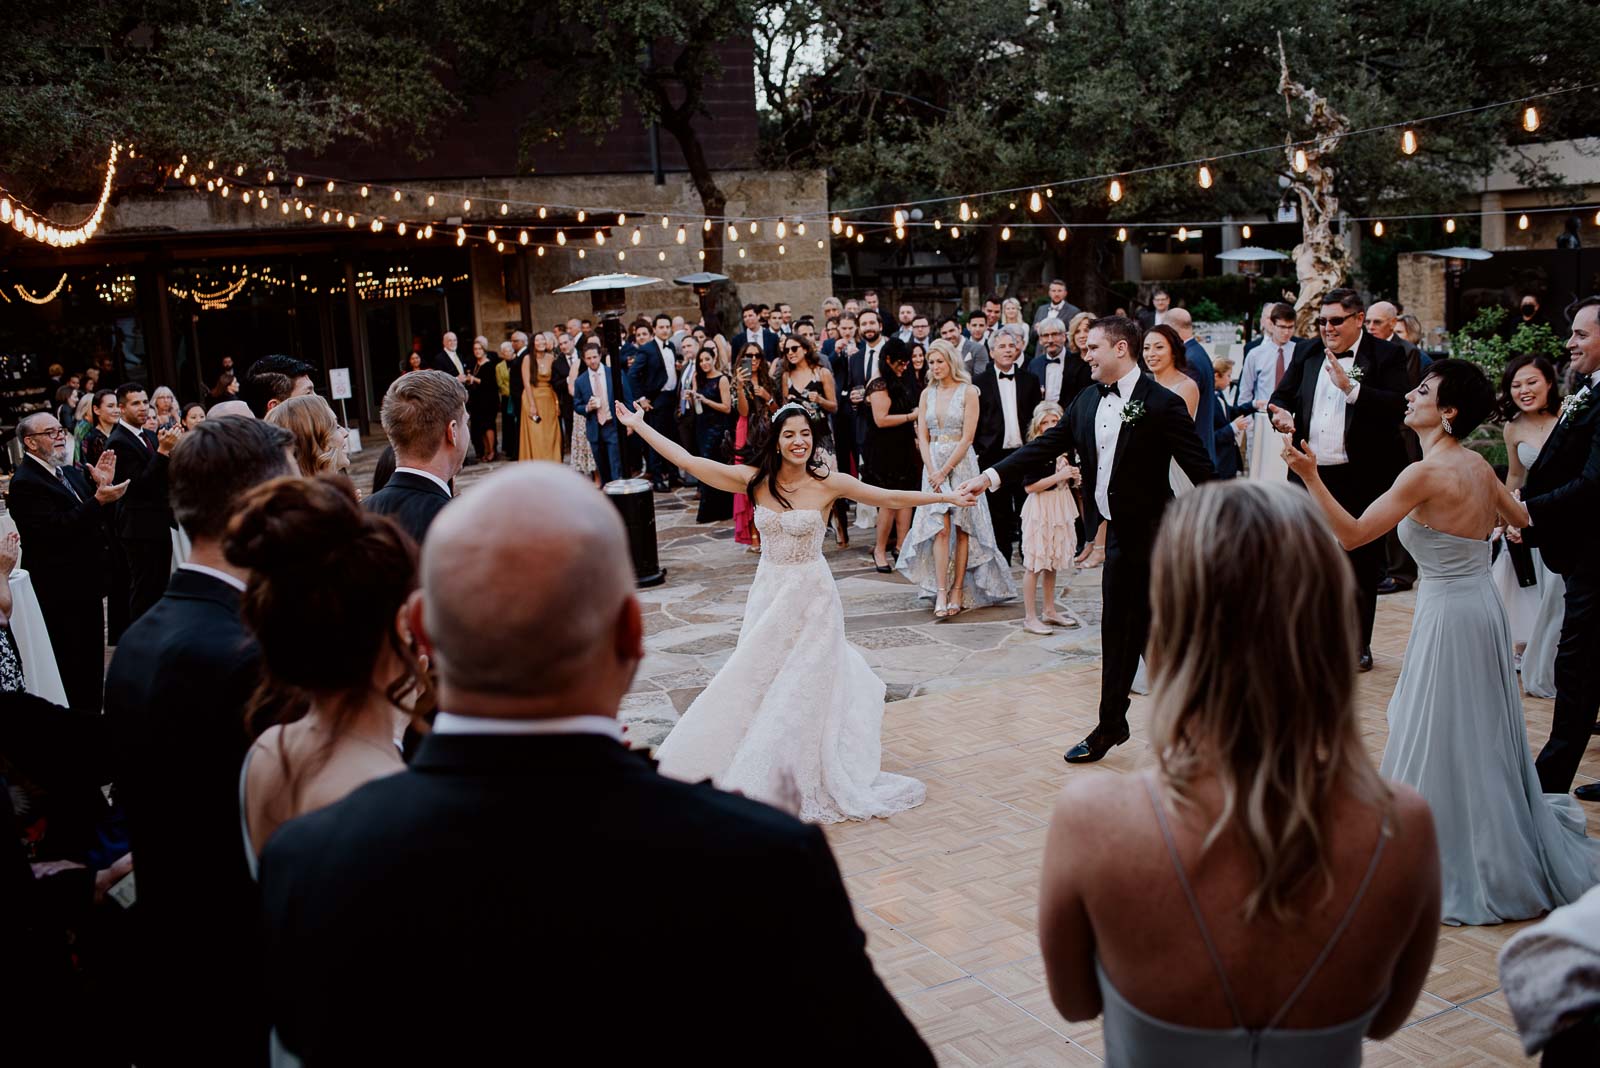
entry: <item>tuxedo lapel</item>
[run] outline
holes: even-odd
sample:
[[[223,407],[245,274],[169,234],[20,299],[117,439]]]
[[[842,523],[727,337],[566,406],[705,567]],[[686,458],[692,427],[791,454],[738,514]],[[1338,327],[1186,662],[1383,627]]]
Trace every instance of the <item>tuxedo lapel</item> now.
[[[1354,355],[1353,367],[1357,369],[1364,375],[1373,370],[1372,363],[1372,351],[1375,346],[1371,342],[1371,335],[1363,334]],[[1346,442],[1348,443],[1349,435],[1353,425],[1356,411],[1355,405],[1352,403],[1345,406],[1345,422]]]

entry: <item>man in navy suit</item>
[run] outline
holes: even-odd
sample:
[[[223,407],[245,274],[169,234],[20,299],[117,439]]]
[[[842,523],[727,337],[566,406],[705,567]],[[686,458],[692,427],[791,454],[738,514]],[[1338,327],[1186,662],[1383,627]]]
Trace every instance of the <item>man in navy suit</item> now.
[[[626,377],[603,363],[599,346],[591,345],[585,348],[583,355],[584,370],[577,376],[573,391],[574,409],[585,416],[585,432],[596,460],[602,484],[623,477],[621,442],[613,405],[618,400],[631,407],[634,397]]]
[[[1195,415],[1195,426],[1201,441],[1214,468],[1217,461],[1214,428],[1216,420],[1215,372],[1209,356],[1194,334],[1192,317],[1186,308],[1172,308],[1165,314],[1164,323],[1173,327],[1185,343],[1186,372],[1196,385],[1200,396]]]
[[[71,709],[97,715],[101,709],[105,643],[103,607],[105,565],[109,562],[105,520],[111,507],[128,490],[128,482],[114,484],[116,455],[107,450],[86,476],[70,465],[70,438],[53,414],[39,411],[24,418],[16,429],[26,455],[9,484],[8,509],[21,536],[27,563]]]
[[[735,353],[740,353],[748,342],[755,342],[762,346],[769,364],[775,364],[778,359],[778,333],[763,326],[760,319],[758,305],[748,304],[742,308],[742,317],[744,329],[735,335],[732,341],[732,348]]]

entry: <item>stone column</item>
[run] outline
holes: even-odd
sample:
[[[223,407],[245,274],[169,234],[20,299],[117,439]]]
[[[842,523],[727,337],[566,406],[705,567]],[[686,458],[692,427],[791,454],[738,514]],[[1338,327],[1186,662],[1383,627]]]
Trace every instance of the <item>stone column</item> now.
[[[1480,208],[1483,213],[1481,220],[1482,240],[1482,247],[1492,251],[1506,248],[1506,218],[1504,214],[1502,198],[1499,193],[1487,192],[1482,194]]]

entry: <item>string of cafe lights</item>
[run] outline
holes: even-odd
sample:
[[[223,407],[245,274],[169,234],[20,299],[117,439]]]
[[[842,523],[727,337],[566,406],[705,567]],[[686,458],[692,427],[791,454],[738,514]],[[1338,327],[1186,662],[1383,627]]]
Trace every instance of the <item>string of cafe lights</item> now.
[[[95,234],[103,219],[113,188],[121,145],[113,142],[108,151],[101,190],[95,206],[83,222],[71,227],[62,227],[47,217],[27,207],[19,198],[0,186],[0,224],[9,224],[19,234],[29,239],[54,247],[67,248],[82,244]],[[134,153],[130,146],[130,157]]]

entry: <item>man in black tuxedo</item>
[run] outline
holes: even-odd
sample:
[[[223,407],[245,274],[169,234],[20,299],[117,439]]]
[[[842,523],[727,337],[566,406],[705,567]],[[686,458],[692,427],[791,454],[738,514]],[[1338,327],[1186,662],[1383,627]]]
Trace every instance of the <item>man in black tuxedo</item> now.
[[[421,589],[409,606],[408,628],[437,669],[439,714],[407,770],[370,783],[329,807],[284,825],[263,850],[261,869],[269,1008],[282,1044],[309,1064],[476,1064],[528,1049],[552,1063],[861,1064],[932,1066],[932,1056],[874,973],[824,834],[767,804],[660,776],[643,753],[624,746],[616,715],[645,650],[623,522],[585,479],[551,464],[503,468],[441,518],[421,558]],[[646,885],[673,887],[673,915],[646,934],[620,922]],[[827,1025],[772,1029],[775,1016],[814,1002],[826,990]],[[647,1004],[666,1027],[619,1025],[618,1005]],[[392,1020],[395,990],[426,991],[427,1010]],[[537,656],[505,656],[506,647],[538,648]],[[526,842],[531,823],[539,825],[537,847]],[[508,976],[505,961],[527,962]]]
[[[973,378],[980,395],[979,421],[973,440],[978,462],[984,469],[993,468],[1025,443],[1026,433],[1034,410],[1042,398],[1042,385],[1034,374],[1016,367],[1020,350],[1015,336],[1008,332],[1001,332],[991,354],[992,365]],[[1022,481],[1016,480],[987,492],[987,501],[998,545],[1009,562],[1020,538],[1020,512],[1027,495]]]
[[[167,461],[182,433],[181,424],[155,432],[142,429],[149,409],[145,387],[136,383],[125,383],[116,390],[122,416],[109,437],[107,449],[116,455],[116,470],[130,486],[116,508],[113,531],[129,577],[129,622],[134,621],[161,597],[171,573],[172,513],[167,497]]]
[[[25,450],[25,459],[13,476],[8,490],[8,510],[15,521],[70,707],[81,713],[100,713],[105,669],[104,582],[109,559],[105,514],[127,492],[128,482],[114,483],[116,455],[108,449],[86,476],[71,466],[69,436],[52,413],[43,412],[25,416],[16,429]]]
[[[202,422],[173,449],[170,476],[172,506],[192,544],[191,557],[174,572],[163,597],[125,632],[117,648],[106,681],[105,717],[118,741],[115,790],[126,813],[136,875],[135,944],[124,986],[139,1003],[133,1016],[143,1027],[138,1064],[264,1064],[267,1034],[260,993],[259,902],[240,841],[239,772],[252,735],[245,713],[259,680],[259,651],[239,617],[248,575],[227,562],[220,543],[238,500],[254,485],[295,472],[290,433],[265,421],[228,416]]]
[[[833,417],[836,454],[840,462],[850,473],[859,475],[861,470],[860,447],[856,425],[856,407],[858,402],[865,405],[864,386],[858,394],[850,388],[850,359],[860,350],[857,316],[846,313],[837,318],[838,337],[825,339],[820,350],[835,378],[838,408]]]
[[[878,312],[864,309],[858,316],[860,339],[858,351],[848,359],[848,392],[853,398],[857,390],[864,399],[865,388],[871,381],[887,371],[889,361],[909,360],[909,349],[897,337],[885,337],[882,332],[882,319]],[[872,416],[871,405],[864,401],[853,404],[855,438],[862,468],[871,472],[871,458],[868,443],[870,439],[868,426]]]
[[[1563,575],[1566,584],[1564,620],[1555,663],[1556,697],[1551,735],[1535,762],[1544,793],[1563,793],[1570,789],[1600,711],[1600,576],[1600,552],[1595,545],[1600,526],[1600,297],[1590,296],[1576,306],[1567,347],[1573,371],[1581,377],[1580,388],[1565,401],[1563,413],[1530,469],[1521,493],[1533,523],[1521,531],[1522,541],[1539,548],[1548,567]],[[1600,801],[1600,789],[1590,783],[1574,791],[1584,801]]]
[[[778,361],[778,333],[762,325],[758,305],[748,304],[742,308],[742,318],[744,329],[734,335],[732,347],[734,353],[742,352],[745,345],[752,342],[762,346],[770,366]]]
[[[1128,738],[1129,694],[1150,628],[1149,585],[1150,557],[1163,510],[1171,499],[1170,466],[1173,460],[1197,485],[1215,475],[1183,400],[1141,373],[1142,340],[1139,325],[1125,316],[1109,316],[1091,323],[1086,352],[1098,388],[1083,390],[1061,422],[959,488],[969,494],[1021,481],[1029,471],[1061,454],[1075,452],[1082,457],[1083,491],[1107,526],[1107,555],[1102,578],[1102,688],[1098,727],[1064,755],[1069,763],[1095,762]]]
[[[1354,516],[1388,490],[1407,462],[1401,431],[1409,386],[1404,350],[1363,331],[1364,301],[1353,289],[1334,289],[1324,297],[1317,323],[1321,337],[1302,343],[1268,404],[1273,424],[1280,433],[1293,433],[1296,443],[1309,441],[1318,459],[1319,472],[1333,497]],[[1386,567],[1383,540],[1379,539],[1347,553],[1356,577],[1362,631],[1360,671],[1373,667],[1370,649],[1378,587]]]
[[[530,355],[528,334],[519,330],[512,333],[510,339],[513,351],[506,359],[509,385],[508,412],[503,421],[503,451],[510,460],[518,460],[520,451],[521,371],[522,361]]]
[[[452,500],[451,482],[463,464],[470,439],[464,387],[443,372],[428,370],[402,375],[388,388],[381,406],[381,423],[395,450],[396,468],[385,486],[362,501],[367,510],[393,518],[420,546],[438,513]]]
[[[644,410],[649,424],[675,440],[676,434],[671,424],[674,418],[673,408],[669,400],[663,413],[652,418],[650,414],[667,394],[669,378],[665,360],[654,340],[650,321],[641,317],[631,325],[632,340],[621,347],[620,356],[632,395]],[[669,475],[668,466],[653,449],[643,448],[643,458],[647,475],[655,492],[667,492],[673,479]]]

